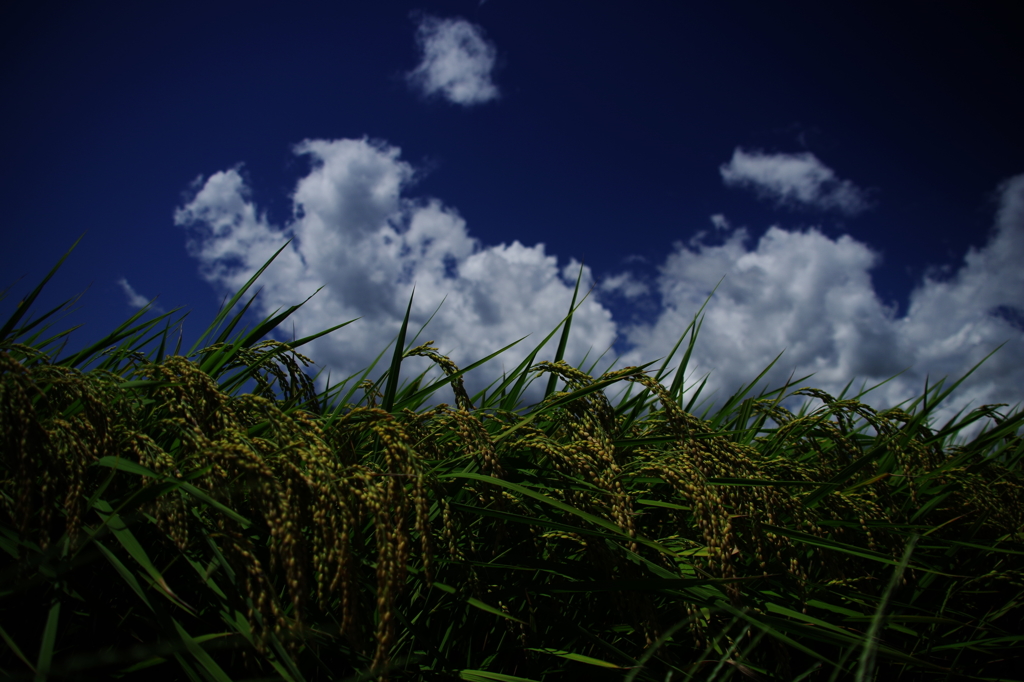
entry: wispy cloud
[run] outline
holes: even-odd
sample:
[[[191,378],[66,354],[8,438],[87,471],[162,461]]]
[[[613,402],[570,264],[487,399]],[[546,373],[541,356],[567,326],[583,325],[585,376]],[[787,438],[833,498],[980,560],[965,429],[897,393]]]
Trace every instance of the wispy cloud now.
[[[126,278],[122,277],[116,281],[116,282],[126,296],[128,305],[133,308],[141,309],[149,303],[149,300],[135,291],[133,287],[129,284]],[[150,310],[159,314],[163,312],[162,308],[154,304]]]
[[[859,213],[869,208],[870,204],[866,193],[848,180],[839,180],[833,170],[824,165],[817,157],[810,153],[784,154],[765,154],[757,151],[749,152],[736,148],[730,161],[720,167],[721,176],[727,185],[753,189],[759,196],[775,201],[778,205],[805,206],[828,210],[834,210],[850,215]]]
[[[633,273],[629,272],[624,272],[617,275],[607,277],[603,279],[599,287],[600,291],[611,294],[612,293],[620,295],[627,299],[634,299],[649,293],[650,290],[647,284],[637,279]]]
[[[869,275],[881,258],[871,247],[846,235],[833,239],[816,230],[790,231],[774,225],[752,245],[747,228],[732,229],[724,217],[714,221],[725,242],[708,246],[701,235],[675,245],[658,269],[655,292],[649,291],[641,276],[628,271],[600,278],[585,267],[581,287],[593,292],[575,316],[566,360],[576,364],[589,352],[589,365],[622,335],[629,348],[616,365],[639,365],[669,353],[713,288],[722,280],[708,306],[688,372],[687,387],[711,372],[702,395],[720,405],[739,385],[751,381],[783,350],[783,356],[758,388],[780,386],[792,375],[816,374],[804,383],[838,395],[852,378],[855,390],[907,371],[864,398],[878,410],[921,395],[927,377],[931,385],[946,375],[954,381],[1002,342],[1009,342],[950,397],[936,416],[942,422],[967,404],[1017,403],[1024,399],[1024,270],[1024,174],[1001,185],[994,229],[986,246],[967,252],[963,264],[943,281],[925,277],[912,293],[905,317],[880,302]],[[294,240],[260,279],[264,289],[256,304],[263,315],[302,301],[323,284],[325,288],[294,316],[297,336],[309,335],[358,316],[363,319],[311,344],[306,354],[332,370],[332,383],[367,367],[397,333],[414,283],[413,329],[417,329],[445,301],[417,343],[431,339],[463,367],[530,333],[532,338],[466,377],[471,394],[513,368],[566,314],[580,264],[572,259],[562,265],[540,245],[484,245],[470,234],[458,212],[435,198],[409,198],[414,171],[396,147],[364,140],[306,140],[294,149],[313,163],[293,190],[294,218],[285,225],[272,225],[258,208],[237,168],[216,173],[195,187],[194,196],[176,212],[176,223],[189,227],[190,249],[206,279],[227,294],[238,289],[289,237]],[[613,297],[659,306],[652,323],[618,325],[606,305]],[[410,363],[407,377],[429,365]],[[537,400],[540,385],[526,398]],[[554,342],[544,350],[550,360]]]
[[[421,63],[406,76],[411,86],[426,96],[441,95],[451,102],[465,106],[481,104],[498,98],[500,93],[496,85],[492,81],[492,72],[496,59],[496,48],[484,38],[483,29],[463,19],[442,19],[423,15],[418,26],[416,38],[421,52]]]

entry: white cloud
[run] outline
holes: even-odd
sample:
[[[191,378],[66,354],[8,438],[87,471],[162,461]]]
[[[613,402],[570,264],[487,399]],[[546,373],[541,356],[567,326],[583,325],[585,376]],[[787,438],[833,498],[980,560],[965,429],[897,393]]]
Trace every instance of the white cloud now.
[[[599,287],[602,292],[620,295],[627,299],[634,299],[649,293],[650,289],[647,284],[637,279],[633,273],[629,272],[624,272],[617,275],[607,277],[603,279]]]
[[[709,217],[716,230],[726,230],[730,228],[730,223],[723,214],[715,214]]]
[[[698,403],[717,390],[712,402],[720,405],[742,384],[751,382],[782,350],[786,351],[759,387],[779,388],[793,372],[797,378],[814,373],[803,385],[815,386],[837,396],[852,378],[850,398],[866,380],[868,388],[907,368],[903,374],[861,399],[879,410],[922,395],[927,376],[931,388],[944,376],[948,387],[1005,340],[1007,344],[976,371],[935,412],[934,422],[940,426],[970,402],[970,410],[983,404],[1008,403],[1010,410],[1024,399],[1024,331],[1019,327],[1024,309],[1024,209],[1024,178],[1021,174],[1000,187],[1000,205],[993,234],[983,249],[970,251],[954,276],[942,282],[927,278],[912,292],[908,314],[900,319],[875,295],[868,272],[880,261],[871,248],[845,235],[833,241],[816,230],[789,232],[772,226],[753,248],[746,248],[747,231],[739,228],[720,246],[679,243],[660,268],[659,287],[664,308],[656,322],[623,330],[634,347],[621,360],[628,365],[662,356],[673,346],[715,285],[726,275],[705,309],[706,316],[688,369],[687,386],[711,372]],[[963,432],[973,436],[977,427]]]
[[[815,375],[802,383],[837,395],[854,378],[848,397],[907,368],[903,374],[862,398],[879,410],[916,397],[945,376],[947,387],[1002,342],[1009,342],[946,400],[934,416],[939,426],[967,404],[1020,403],[1024,394],[1024,268],[1024,178],[1022,174],[1001,186],[995,228],[986,246],[969,251],[962,266],[941,281],[926,277],[913,292],[904,318],[879,301],[869,275],[881,258],[870,247],[846,235],[833,239],[814,229],[801,232],[772,227],[752,245],[746,228],[734,229],[720,246],[705,245],[699,236],[675,246],[658,269],[655,296],[633,271],[600,277],[584,266],[580,296],[596,287],[575,316],[566,359],[575,365],[589,352],[588,364],[613,345],[620,330],[628,347],[617,366],[642,364],[666,356],[712,290],[724,278],[707,307],[685,382],[691,392],[710,371],[701,399],[720,405],[742,384],[750,382],[783,350],[780,361],[755,390],[779,387],[791,376]],[[289,237],[294,241],[261,277],[262,292],[255,305],[261,315],[301,302],[323,284],[325,288],[293,315],[299,338],[357,317],[362,319],[309,345],[302,351],[330,370],[332,384],[368,366],[397,334],[414,283],[417,289],[411,318],[413,334],[444,303],[416,343],[432,340],[462,368],[529,333],[533,336],[466,377],[471,395],[514,367],[566,315],[580,266],[574,258],[561,265],[542,245],[504,244],[485,246],[472,236],[456,210],[432,198],[407,198],[414,171],[394,146],[362,140],[307,140],[294,148],[313,162],[293,191],[294,216],[285,226],[272,225],[258,209],[237,169],[216,173],[196,186],[194,196],[175,213],[177,224],[190,226],[190,249],[206,278],[224,293],[234,293]],[[618,327],[602,300],[622,296],[634,307],[661,299],[653,322]],[[402,366],[407,379],[431,365],[425,361]],[[557,335],[537,358],[550,360]],[[537,400],[544,382],[536,382],[527,400]],[[451,402],[450,392],[437,398]]]
[[[633,365],[641,357],[654,358],[670,350],[712,290],[722,280],[705,310],[705,319],[692,360],[701,374],[714,370],[704,393],[719,388],[730,393],[743,383],[751,381],[780,352],[786,349],[780,364],[790,369],[778,369],[771,375],[773,387],[781,385],[793,367],[807,368],[803,373],[817,372],[812,385],[843,383],[853,376],[888,376],[904,368],[906,358],[876,351],[891,346],[895,335],[886,332],[893,316],[874,296],[868,271],[877,261],[876,253],[846,235],[834,241],[815,230],[793,233],[772,226],[752,251],[743,246],[749,235],[743,227],[737,230],[719,247],[690,242],[691,249],[678,242],[660,269],[659,285],[664,310],[656,322],[626,329],[627,339],[637,347],[625,357]]]
[[[415,89],[428,96],[440,93],[451,102],[465,106],[485,103],[499,97],[499,91],[492,81],[491,75],[496,59],[496,48],[485,39],[481,28],[463,19],[441,19],[425,15],[420,21],[417,31],[417,40],[421,53],[421,62],[415,69],[407,74],[407,80]]]
[[[238,290],[289,237],[295,239],[258,281],[264,289],[254,305],[264,314],[302,301],[323,284],[325,288],[291,317],[298,338],[358,317],[362,319],[310,344],[302,352],[330,369],[332,384],[369,366],[389,341],[397,336],[414,284],[415,296],[410,329],[414,332],[441,306],[417,343],[432,340],[462,368],[530,333],[531,337],[465,378],[471,395],[506,370],[512,370],[568,312],[580,264],[575,261],[560,271],[556,256],[546,255],[543,243],[530,247],[517,242],[485,247],[469,235],[459,214],[436,199],[412,200],[401,197],[413,174],[412,167],[399,159],[400,149],[365,140],[307,140],[295,147],[295,153],[310,157],[313,168],[294,188],[294,220],[279,229],[258,212],[237,169],[215,173],[175,215],[176,224],[191,227],[190,253],[199,261],[203,276],[227,294]],[[566,359],[575,363],[590,351],[595,358],[612,345],[616,331],[609,312],[590,297],[576,312]],[[432,365],[419,358],[402,367],[406,379]],[[593,282],[589,268],[584,268],[580,300]],[[555,336],[539,359],[550,359],[558,342]],[[375,378],[386,368],[380,365],[370,377]],[[539,399],[540,384],[530,398]]]
[[[126,295],[128,304],[131,307],[140,309],[146,306],[150,301],[135,291],[133,287],[129,284],[126,278],[122,277],[116,281],[118,285]],[[155,305],[149,309],[157,313],[162,313],[163,309],[159,306]]]
[[[833,170],[823,164],[812,153],[784,154],[765,154],[757,151],[748,153],[737,147],[730,162],[719,167],[721,175],[727,185],[752,188],[759,196],[773,200],[780,205],[802,205],[829,210],[835,210],[851,215],[858,213],[868,208],[870,203],[865,192],[848,180],[839,180]]]

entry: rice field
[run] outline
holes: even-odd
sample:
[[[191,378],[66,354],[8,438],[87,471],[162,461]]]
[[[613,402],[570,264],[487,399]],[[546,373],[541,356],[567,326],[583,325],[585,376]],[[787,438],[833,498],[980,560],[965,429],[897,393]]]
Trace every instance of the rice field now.
[[[753,397],[741,389],[713,414],[698,412],[699,389],[684,403],[683,377],[700,327],[699,313],[665,361],[613,371],[571,366],[562,359],[575,308],[510,375],[470,397],[462,377],[503,350],[461,369],[430,345],[407,345],[408,320],[379,358],[387,369],[371,382],[375,365],[317,394],[300,347],[349,323],[288,343],[262,339],[300,306],[236,332],[242,313],[227,317],[272,259],[236,294],[192,349],[170,348],[171,312],[143,323],[141,311],[96,344],[57,359],[69,332],[47,336],[46,315],[31,323],[25,314],[70,250],[0,329],[0,676],[28,680],[467,680],[473,682],[547,680],[1024,680],[1024,414],[989,405],[938,426],[928,416],[960,382],[933,387],[911,404],[878,412],[858,399],[792,384]],[[440,380],[401,376],[403,359],[429,357],[445,375]],[[780,405],[791,394],[818,398],[823,407],[794,414]],[[523,406],[525,386],[538,379],[546,388],[542,402]],[[986,425],[972,441],[953,446],[957,433],[978,420]],[[455,404],[425,405],[434,393],[451,387]],[[538,361],[539,350],[560,333],[554,358]],[[629,386],[614,406],[604,393],[618,384]]]

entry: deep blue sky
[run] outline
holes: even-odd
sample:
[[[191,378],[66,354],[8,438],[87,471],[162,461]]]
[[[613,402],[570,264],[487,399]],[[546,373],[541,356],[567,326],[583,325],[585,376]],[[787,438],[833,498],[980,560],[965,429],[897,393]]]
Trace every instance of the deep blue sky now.
[[[84,321],[70,348],[97,339],[136,311],[132,292],[166,309],[186,306],[185,349],[204,331],[231,285],[265,260],[239,233],[211,239],[208,225],[248,202],[264,249],[296,235],[291,263],[264,282],[268,310],[300,302],[322,283],[328,285],[298,324],[302,335],[360,316],[365,318],[303,352],[347,377],[390,342],[414,280],[422,324],[446,293],[450,297],[425,334],[462,365],[529,333],[548,332],[564,313],[572,287],[558,270],[583,259],[596,286],[570,351],[598,355],[611,345],[632,364],[664,356],[715,283],[727,276],[708,308],[695,372],[726,395],[786,348],[777,378],[819,372],[807,383],[838,392],[850,377],[875,383],[909,366],[906,376],[865,400],[879,408],[920,392],[925,376],[959,375],[1001,342],[1008,342],[963,400],[1016,403],[1024,394],[1024,282],[1013,266],[1024,253],[1024,21],[1019,3],[795,3],[721,2],[539,3],[492,0],[481,2],[281,3],[37,3],[15,10],[2,29],[2,202],[6,210],[0,288],[12,287],[0,307],[3,318],[83,232],[87,234],[33,310],[38,314],[90,286],[76,313],[57,323],[62,329]],[[458,31],[485,48],[472,99],[428,90],[409,75]],[[416,215],[433,216],[421,259],[387,249],[382,231],[390,223],[399,242]],[[373,181],[398,183],[392,199],[372,194]],[[296,154],[303,140],[322,142],[321,152]],[[303,180],[309,204],[294,212]],[[495,246],[521,244],[517,256]]]

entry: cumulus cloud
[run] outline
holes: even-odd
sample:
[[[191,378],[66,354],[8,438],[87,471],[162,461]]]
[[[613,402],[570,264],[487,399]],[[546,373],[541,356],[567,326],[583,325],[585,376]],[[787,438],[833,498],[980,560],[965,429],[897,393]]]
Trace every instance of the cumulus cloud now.
[[[715,286],[687,371],[687,400],[705,375],[709,378],[697,404],[721,405],[738,387],[753,380],[780,352],[780,360],[753,392],[781,387],[791,376],[815,375],[802,383],[837,395],[854,379],[847,397],[903,372],[862,399],[880,410],[915,398],[945,376],[947,387],[1003,342],[1007,343],[941,405],[933,420],[940,426],[964,406],[1021,402],[1024,379],[1024,213],[1023,174],[1000,186],[994,228],[986,245],[969,251],[960,267],[941,280],[925,276],[911,295],[905,316],[882,303],[873,289],[870,273],[881,261],[877,251],[847,235],[833,239],[816,229],[793,231],[774,225],[755,241],[744,227],[733,230],[723,218],[718,231],[725,243],[708,245],[702,232],[685,243],[677,242],[657,269],[652,292],[644,277],[629,270],[605,277],[582,267],[581,295],[594,289],[574,318],[566,359],[575,365],[588,355],[588,365],[619,340],[625,351],[615,366],[639,365],[668,355]],[[395,146],[362,140],[305,140],[293,150],[311,161],[310,171],[295,184],[292,219],[275,226],[259,209],[238,167],[219,172],[199,181],[174,219],[188,230],[188,244],[203,276],[224,294],[233,293],[290,237],[293,241],[261,278],[262,292],[254,305],[261,316],[298,303],[325,287],[293,316],[299,338],[355,318],[362,319],[310,344],[304,352],[330,370],[332,384],[366,368],[397,334],[414,285],[411,335],[438,311],[416,343],[432,340],[462,368],[530,333],[531,337],[466,377],[472,395],[515,367],[566,314],[581,264],[573,258],[561,263],[540,244],[483,244],[470,234],[458,212],[437,199],[408,196],[415,173]],[[655,305],[656,314],[628,325],[614,321],[608,303],[627,299],[629,309]],[[425,359],[402,366],[408,379],[431,365]],[[535,382],[526,401],[538,400],[544,382]],[[551,359],[557,335],[537,358]],[[796,411],[804,398],[793,398],[784,405]],[[324,390],[326,371],[317,386]],[[450,392],[437,398],[451,402]]]
[[[834,241],[816,230],[791,232],[772,226],[752,250],[747,248],[748,232],[738,228],[721,246],[708,246],[693,239],[688,246],[678,243],[659,269],[658,286],[664,310],[653,324],[633,326],[624,331],[634,348],[626,357],[632,359],[670,350],[712,290],[716,290],[705,311],[705,318],[693,359],[696,368],[713,371],[706,390],[731,391],[754,378],[777,355],[785,349],[781,367],[770,376],[773,387],[782,384],[793,368],[807,369],[802,374],[817,372],[813,384],[833,386],[854,376],[889,376],[909,364],[907,357],[877,351],[895,346],[891,312],[882,306],[872,290],[869,272],[879,257],[866,246],[845,235]]]
[[[350,140],[305,140],[293,150],[313,162],[310,172],[298,181],[293,194],[293,218],[285,226],[272,225],[257,207],[238,169],[217,172],[195,187],[193,197],[175,212],[175,223],[189,228],[189,253],[199,261],[201,274],[223,293],[234,293],[289,237],[294,241],[259,279],[263,289],[256,303],[262,315],[301,302],[323,284],[324,288],[293,315],[297,337],[313,334],[347,320],[362,319],[314,342],[302,351],[332,371],[332,384],[368,367],[391,339],[396,338],[414,285],[415,293],[410,329],[416,331],[437,311],[418,343],[432,340],[462,368],[531,333],[531,337],[465,378],[471,395],[517,365],[568,312],[580,265],[574,261],[560,270],[556,256],[546,254],[544,245],[525,246],[519,242],[486,246],[470,235],[457,211],[434,199],[409,199],[402,195],[414,176],[412,167],[400,159],[400,150],[381,142]],[[609,312],[590,297],[576,312],[566,359],[574,363],[590,352],[596,358],[613,344],[617,330]],[[416,359],[403,366],[403,376],[411,377],[432,365],[426,360]],[[580,300],[594,282],[590,267],[583,267]],[[558,336],[543,350],[551,360]],[[529,398],[539,400],[539,383]],[[323,390],[326,371],[318,387]]]
[[[496,48],[484,38],[483,29],[463,19],[441,19],[425,15],[420,21],[417,31],[417,42],[421,52],[421,62],[415,69],[407,74],[407,80],[412,87],[427,96],[440,95],[453,103],[465,106],[480,104],[499,98],[499,90],[492,81],[491,75],[496,59]]]
[[[750,248],[746,229],[735,230],[721,246],[708,246],[696,239],[685,245],[678,242],[659,270],[658,285],[663,307],[657,321],[623,329],[633,348],[621,360],[628,365],[664,355],[679,338],[711,291],[719,285],[704,312],[705,317],[690,364],[686,385],[696,387],[706,374],[709,380],[699,400],[716,392],[711,404],[721,404],[742,384],[751,382],[781,351],[785,352],[757,389],[781,387],[791,376],[815,375],[802,383],[838,395],[852,378],[851,396],[902,371],[901,375],[862,398],[878,410],[921,396],[927,379],[931,388],[945,376],[947,388],[998,346],[1007,343],[977,370],[936,410],[934,420],[940,426],[964,407],[1007,402],[1011,409],[1022,401],[1024,379],[1024,271],[1019,265],[1024,255],[1024,178],[1022,174],[1001,185],[994,231],[985,247],[971,250],[952,277],[940,281],[926,277],[912,292],[908,313],[900,318],[876,296],[868,272],[879,263],[878,253],[846,235],[834,240],[813,229],[801,233],[772,227]],[[801,399],[790,401],[786,406],[796,410]],[[963,433],[973,436],[981,423]]]
[[[760,196],[774,201],[779,205],[801,205],[827,210],[834,210],[850,215],[857,214],[869,208],[870,204],[866,193],[848,180],[839,180],[833,170],[824,165],[817,157],[810,153],[784,154],[766,154],[756,151],[749,153],[737,147],[729,163],[720,166],[720,174],[727,185],[753,189]]]

